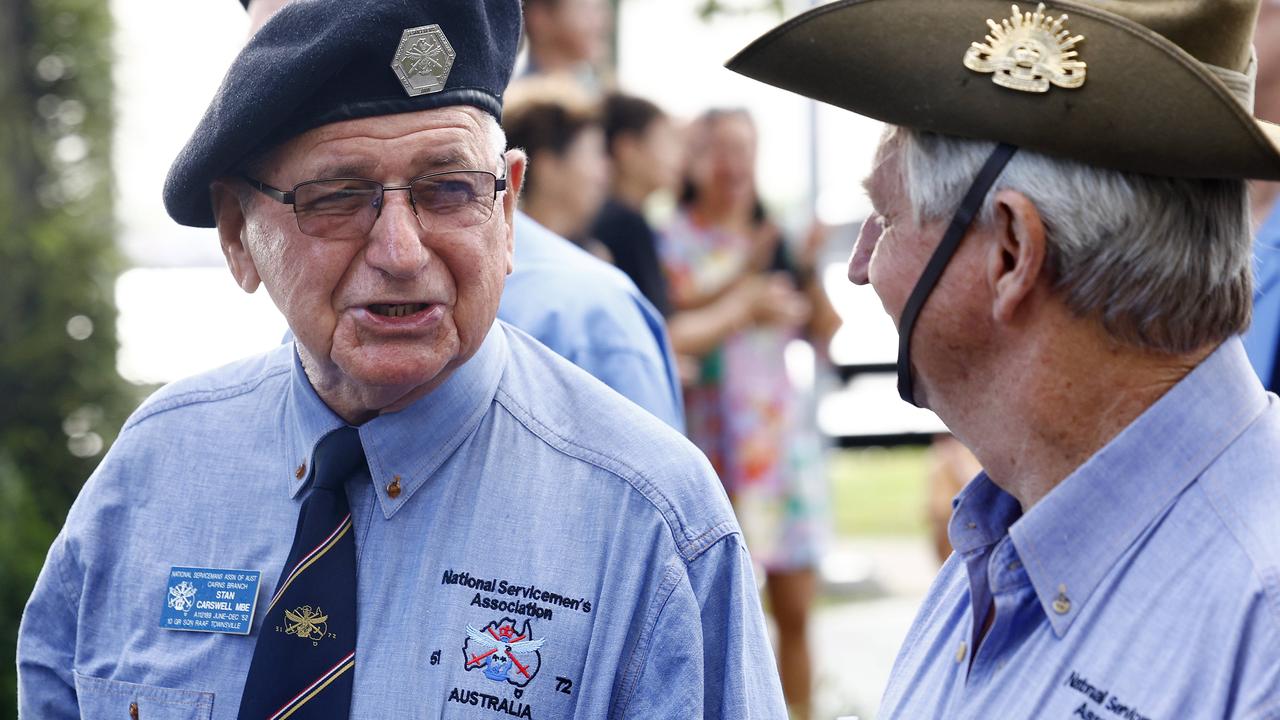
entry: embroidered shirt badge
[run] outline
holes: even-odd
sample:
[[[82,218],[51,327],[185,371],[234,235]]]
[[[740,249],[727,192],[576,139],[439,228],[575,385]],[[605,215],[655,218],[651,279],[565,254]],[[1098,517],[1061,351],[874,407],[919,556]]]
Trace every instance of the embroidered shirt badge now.
[[[467,637],[463,646],[466,671],[481,670],[485,677],[496,682],[506,682],[517,687],[524,687],[535,677],[540,667],[540,650],[546,639],[534,639],[530,621],[526,620],[518,631],[514,620],[505,617],[500,620],[490,622],[481,630],[469,624],[466,628]]]

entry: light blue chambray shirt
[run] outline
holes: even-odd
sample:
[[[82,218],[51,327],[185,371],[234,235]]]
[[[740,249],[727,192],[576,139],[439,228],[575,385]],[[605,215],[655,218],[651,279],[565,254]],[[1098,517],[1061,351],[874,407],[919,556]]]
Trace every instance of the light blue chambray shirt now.
[[[518,330],[497,322],[475,355],[434,391],[402,412],[380,416],[359,427],[374,483],[348,483],[358,557],[358,639],[351,718],[407,718],[784,718],[781,693],[746,551],[725,494],[704,457],[678,434]],[[22,718],[126,718],[135,701],[144,720],[234,719],[263,613],[291,544],[308,474],[298,471],[322,436],[343,424],[314,393],[289,344],[272,352],[162,389],[134,414],[76,502],[47,559],[22,621],[18,647],[20,709]],[[252,632],[247,636],[163,630],[159,626],[171,566],[262,570],[262,584]],[[465,664],[466,629],[506,619],[543,641],[532,679],[521,689]]]
[[[683,400],[676,367],[663,318],[625,274],[542,226],[523,212],[515,213],[515,270],[506,281],[498,316],[527,333],[681,432],[684,428]]]
[[[1277,347],[1280,342],[1280,201],[1272,209],[1257,232],[1254,244],[1254,266],[1255,282],[1251,325],[1243,336],[1244,345],[1252,364],[1265,385],[1270,383],[1275,368]]]
[[[880,718],[1154,720],[1280,719],[1280,400],[1261,389],[1238,339],[1229,340],[1107,445],[1023,515],[1018,502],[981,474],[958,495],[949,532],[955,550],[933,585],[901,649],[882,703]],[[996,614],[987,636],[973,656],[974,632],[993,600]]]

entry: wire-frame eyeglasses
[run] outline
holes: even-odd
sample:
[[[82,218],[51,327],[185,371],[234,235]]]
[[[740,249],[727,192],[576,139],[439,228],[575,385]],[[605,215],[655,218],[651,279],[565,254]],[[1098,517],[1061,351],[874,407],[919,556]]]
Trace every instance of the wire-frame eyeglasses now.
[[[331,178],[306,181],[296,185],[289,191],[283,191],[246,175],[240,176],[255,190],[283,204],[292,205],[299,230],[310,237],[338,239],[368,235],[381,215],[385,193],[391,191],[409,191],[410,204],[422,227],[428,231],[444,232],[466,228],[484,223],[491,217],[498,193],[506,189],[507,179],[485,170],[454,170],[419,176],[403,186],[386,186],[376,181],[360,178]]]

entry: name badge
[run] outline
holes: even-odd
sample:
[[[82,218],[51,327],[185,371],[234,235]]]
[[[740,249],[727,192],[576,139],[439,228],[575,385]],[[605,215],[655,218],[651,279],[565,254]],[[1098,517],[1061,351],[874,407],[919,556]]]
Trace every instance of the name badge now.
[[[211,632],[247,635],[250,631],[259,587],[260,570],[232,570],[173,566],[170,572],[164,608],[160,622],[161,629],[184,631]]]

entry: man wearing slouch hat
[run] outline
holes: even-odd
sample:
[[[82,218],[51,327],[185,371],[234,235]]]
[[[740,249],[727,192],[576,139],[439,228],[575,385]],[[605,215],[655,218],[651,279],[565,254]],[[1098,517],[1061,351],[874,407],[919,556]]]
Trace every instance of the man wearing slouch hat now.
[[[880,712],[883,718],[1280,718],[1280,408],[1255,377],[1239,338],[1251,319],[1250,241],[1246,178],[1280,179],[1279,128],[1252,117],[1253,57],[1250,46],[1259,1],[1070,0],[1011,6],[1006,0],[841,0],[807,12],[759,38],[728,63],[734,71],[888,123],[866,186],[874,207],[850,259],[849,279],[872,285],[899,328],[899,390],[906,401],[935,410],[986,468],[956,498],[949,533],[955,551],[934,583],[899,653]]]

